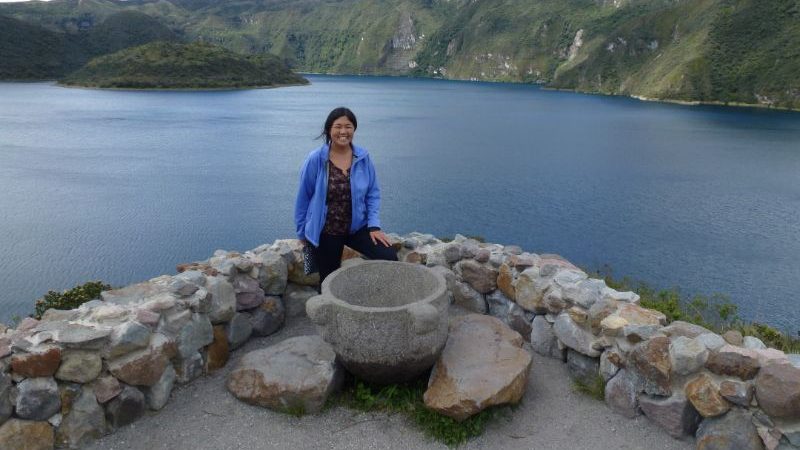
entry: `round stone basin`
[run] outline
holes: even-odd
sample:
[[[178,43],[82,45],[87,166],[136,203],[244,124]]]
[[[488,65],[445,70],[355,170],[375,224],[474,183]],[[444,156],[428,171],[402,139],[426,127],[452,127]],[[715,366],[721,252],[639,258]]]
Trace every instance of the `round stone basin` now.
[[[306,307],[307,314],[316,325],[323,339],[331,345],[345,368],[351,373],[364,380],[381,384],[397,383],[412,380],[433,366],[445,345],[448,331],[448,299],[444,277],[422,265],[389,261],[367,261],[360,264],[338,269],[326,278],[321,287],[322,294],[308,300]]]

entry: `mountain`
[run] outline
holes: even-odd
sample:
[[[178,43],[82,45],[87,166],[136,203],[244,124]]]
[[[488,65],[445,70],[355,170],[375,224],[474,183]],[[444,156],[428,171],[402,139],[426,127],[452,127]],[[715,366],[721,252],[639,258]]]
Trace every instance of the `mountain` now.
[[[0,4],[0,13],[66,35],[86,35],[120,10],[147,14],[185,40],[211,42],[239,52],[277,54],[298,70],[311,72],[406,75],[464,79],[541,83],[554,88],[672,100],[755,104],[800,109],[800,0],[304,0],[56,0],[49,2]]]
[[[199,42],[187,44],[157,41],[95,58],[59,82],[63,85],[106,88],[163,89],[264,87],[308,83],[305,79],[291,72],[279,58],[273,55],[242,55],[215,45]]]

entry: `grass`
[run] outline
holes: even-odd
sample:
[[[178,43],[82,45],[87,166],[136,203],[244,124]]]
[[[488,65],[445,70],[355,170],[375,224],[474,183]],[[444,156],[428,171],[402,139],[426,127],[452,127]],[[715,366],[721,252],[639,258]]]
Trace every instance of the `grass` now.
[[[596,374],[594,379],[588,383],[579,379],[573,380],[573,389],[578,392],[600,401],[605,401],[605,381],[601,375]]]
[[[685,296],[677,287],[666,289],[656,289],[641,281],[632,280],[630,277],[614,278],[611,269],[606,266],[596,271],[586,273],[593,277],[604,279],[609,287],[622,291],[634,291],[641,297],[640,306],[665,313],[668,322],[683,321],[699,325],[721,334],[728,330],[738,330],[745,336],[752,336],[760,339],[769,347],[789,353],[800,353],[800,337],[794,337],[789,330],[783,332],[768,325],[756,322],[746,322],[737,315],[737,305],[733,304],[727,296],[721,294]]]
[[[340,406],[361,411],[376,411],[403,414],[411,421],[426,435],[451,447],[456,447],[483,433],[487,424],[499,416],[508,408],[499,407],[489,408],[461,422],[428,409],[424,404],[423,395],[427,387],[426,376],[412,382],[382,386],[378,386],[350,377],[348,378],[342,391],[330,397],[327,407]]]

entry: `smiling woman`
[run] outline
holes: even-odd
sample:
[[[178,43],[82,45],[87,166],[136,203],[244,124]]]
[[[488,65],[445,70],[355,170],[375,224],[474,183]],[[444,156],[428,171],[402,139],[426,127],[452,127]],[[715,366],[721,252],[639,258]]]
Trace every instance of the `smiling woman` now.
[[[306,246],[315,259],[319,269],[320,283],[332,272],[340,266],[343,248],[346,244],[371,259],[397,260],[396,252],[392,249],[386,236],[381,230],[379,217],[380,193],[374,167],[366,150],[352,144],[358,122],[353,112],[344,106],[332,110],[326,119],[321,136],[325,141],[324,145],[310,153],[303,164],[295,208],[295,220],[297,236]]]

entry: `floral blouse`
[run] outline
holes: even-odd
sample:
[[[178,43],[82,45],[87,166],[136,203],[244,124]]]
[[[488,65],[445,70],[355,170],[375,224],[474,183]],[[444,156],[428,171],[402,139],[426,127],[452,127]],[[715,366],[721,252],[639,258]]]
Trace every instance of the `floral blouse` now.
[[[326,200],[328,208],[324,227],[322,232],[326,234],[340,236],[349,234],[349,230],[351,224],[352,210],[350,184],[350,179],[349,175],[328,160],[329,173],[327,195]]]

